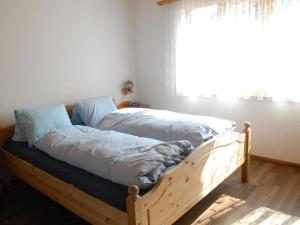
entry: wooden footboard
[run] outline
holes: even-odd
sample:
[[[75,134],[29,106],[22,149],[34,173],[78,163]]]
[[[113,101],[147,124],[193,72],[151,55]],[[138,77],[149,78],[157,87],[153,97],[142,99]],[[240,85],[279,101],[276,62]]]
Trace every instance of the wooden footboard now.
[[[136,186],[130,187],[129,192],[130,195],[127,201],[129,220],[129,225],[168,225],[173,223],[190,209],[217,186],[236,170],[243,165],[242,180],[245,181],[248,179],[248,162],[250,146],[249,144],[250,138],[250,124],[246,122],[243,134],[236,133],[225,135],[221,137],[210,141],[199,147],[195,150],[180,164],[169,171],[160,178],[158,182],[151,191],[142,197],[138,195],[139,190]]]

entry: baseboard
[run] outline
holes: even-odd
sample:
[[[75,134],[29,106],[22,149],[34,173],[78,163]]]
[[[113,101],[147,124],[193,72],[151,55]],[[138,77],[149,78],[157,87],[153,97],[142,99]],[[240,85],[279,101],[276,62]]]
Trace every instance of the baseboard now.
[[[265,161],[274,163],[282,165],[287,166],[297,167],[300,168],[300,164],[298,163],[291,162],[282,160],[275,159],[262,156],[256,155],[252,155],[251,153],[251,159],[255,159]]]

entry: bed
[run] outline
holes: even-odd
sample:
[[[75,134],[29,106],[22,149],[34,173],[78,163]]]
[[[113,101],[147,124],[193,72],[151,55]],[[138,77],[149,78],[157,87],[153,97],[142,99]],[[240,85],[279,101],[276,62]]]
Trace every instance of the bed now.
[[[243,182],[247,182],[248,178],[248,170],[251,135],[250,123],[245,123],[243,133],[236,132],[228,133],[216,138],[209,140],[197,148],[178,165],[167,171],[150,190],[142,190],[141,192],[137,186],[132,186],[128,187],[128,197],[124,193],[127,188],[115,189],[109,187],[109,190],[117,190],[111,193],[112,196],[117,195],[116,199],[121,198],[120,194],[122,191],[122,198],[127,198],[126,203],[121,206],[113,203],[107,200],[100,199],[94,194],[79,187],[71,181],[55,175],[43,168],[13,153],[5,148],[12,136],[14,131],[14,126],[0,129],[0,144],[2,157],[5,163],[6,169],[30,185],[92,224],[129,225],[167,225],[173,223],[190,209],[217,186],[235,171],[241,167],[241,177]],[[72,112],[72,106],[67,107],[69,114]]]

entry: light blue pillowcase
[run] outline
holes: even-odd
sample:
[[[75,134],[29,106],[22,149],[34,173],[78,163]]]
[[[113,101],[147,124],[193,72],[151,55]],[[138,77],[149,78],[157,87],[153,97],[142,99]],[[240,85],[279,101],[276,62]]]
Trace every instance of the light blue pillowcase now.
[[[72,114],[71,121],[73,125],[81,125],[85,126],[85,124],[83,120],[81,118],[77,110],[77,107],[73,107],[72,112]]]
[[[58,106],[46,107],[26,109],[20,109],[15,111],[16,118],[17,122],[20,126],[19,127],[25,132],[29,146],[31,147],[33,146],[48,133],[55,130],[59,128],[65,127],[72,126],[69,116],[64,105],[60,105]]]
[[[95,127],[97,127],[105,116],[110,113],[116,110],[117,110],[117,108],[111,97],[105,96],[101,96],[99,97],[93,98],[85,100],[79,102],[74,105],[73,112],[78,113],[79,116],[83,122],[86,126]],[[72,121],[75,121],[75,117],[74,119],[72,115]]]

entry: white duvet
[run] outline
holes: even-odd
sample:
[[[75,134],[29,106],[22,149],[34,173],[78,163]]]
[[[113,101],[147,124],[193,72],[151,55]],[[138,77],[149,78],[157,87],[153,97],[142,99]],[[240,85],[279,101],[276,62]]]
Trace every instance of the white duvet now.
[[[113,131],[102,131],[93,128],[82,126],[73,126],[66,128],[62,128],[48,134],[41,140],[37,143],[36,147],[45,152],[56,159],[64,161],[70,164],[117,183],[127,186],[136,185],[142,188],[147,188],[153,185],[159,177],[167,168],[180,162],[192,151],[193,147],[189,141],[164,142],[148,138],[143,138]]]
[[[232,131],[235,127],[235,123],[231,121],[213,117],[199,116],[179,113],[163,110],[158,110],[138,108],[126,108],[112,112],[106,115],[97,128],[101,130],[113,130],[134,135],[151,138],[163,141],[167,141],[188,140],[196,147],[208,140],[217,135],[221,135],[229,131]]]

